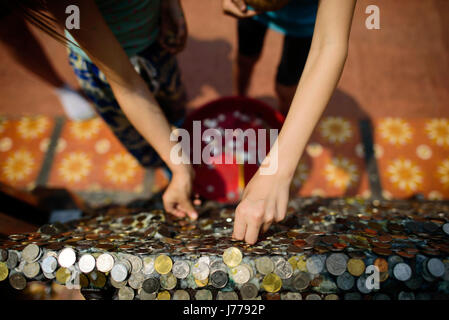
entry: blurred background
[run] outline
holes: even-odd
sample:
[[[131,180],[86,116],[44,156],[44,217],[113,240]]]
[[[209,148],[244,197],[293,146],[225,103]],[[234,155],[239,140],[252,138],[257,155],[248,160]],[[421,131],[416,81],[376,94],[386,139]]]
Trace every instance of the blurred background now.
[[[449,2],[445,0],[374,0],[358,0],[353,24],[348,60],[338,88],[310,140],[306,151],[299,165],[292,189],[293,194],[304,196],[352,196],[371,197],[377,176],[379,192],[384,198],[407,198],[413,195],[435,200],[449,199]],[[69,121],[53,90],[56,83],[67,83],[76,88],[80,88],[68,62],[65,47],[32,26],[25,27],[5,17],[0,21],[0,188],[2,196],[11,207],[20,202],[25,211],[31,208],[38,211],[43,200],[60,199],[62,209],[81,213],[85,208],[114,203],[126,204],[135,199],[148,198],[164,189],[168,180],[162,169],[148,170],[139,166],[120,144],[100,118],[83,121]],[[187,47],[179,56],[183,80],[187,88],[189,110],[194,110],[215,99],[232,95],[232,62],[236,52],[236,20],[222,14],[221,1],[182,0],[189,28]],[[251,97],[262,101],[277,109],[273,82],[282,47],[282,36],[269,29],[261,59],[256,67],[249,93]],[[0,206],[0,234],[33,231],[40,220],[27,219],[17,220],[9,214],[6,207]],[[380,8],[380,30],[367,30],[365,8],[372,3]],[[375,165],[371,166],[365,159],[364,141],[366,134],[372,138]]]

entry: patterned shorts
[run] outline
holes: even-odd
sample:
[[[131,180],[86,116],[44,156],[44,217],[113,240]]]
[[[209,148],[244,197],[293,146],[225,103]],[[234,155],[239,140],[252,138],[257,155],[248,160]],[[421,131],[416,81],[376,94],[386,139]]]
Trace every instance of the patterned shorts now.
[[[145,167],[160,166],[162,162],[155,151],[133,126],[123,112],[114,96],[110,86],[106,80],[105,76],[96,65],[74,51],[69,49],[69,61],[84,92],[94,103],[96,111],[108,125],[115,135],[133,156]],[[185,114],[185,108],[186,96],[176,58],[155,43],[141,53],[130,59],[135,68],[145,81],[161,107],[170,123],[176,126],[181,125]]]

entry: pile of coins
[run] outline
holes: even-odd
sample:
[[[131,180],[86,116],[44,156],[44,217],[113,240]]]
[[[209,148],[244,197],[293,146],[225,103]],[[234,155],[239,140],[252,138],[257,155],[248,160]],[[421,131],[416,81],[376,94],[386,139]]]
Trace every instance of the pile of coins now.
[[[254,246],[232,239],[234,209],[215,203],[208,203],[199,219],[194,222],[165,215],[160,209],[142,213],[140,208],[109,207],[98,211],[98,216],[85,218],[66,225],[45,225],[34,233],[10,235],[8,240],[0,241],[0,281],[8,281],[13,288],[23,290],[29,281],[53,281],[81,291],[88,299],[108,298],[124,300],[138,299],[179,300],[233,300],[242,299],[331,300],[342,299],[349,300],[372,299],[378,300],[449,299],[449,202],[405,201],[371,201],[351,198],[339,199],[302,198],[290,201],[286,219],[282,223],[272,226]]]

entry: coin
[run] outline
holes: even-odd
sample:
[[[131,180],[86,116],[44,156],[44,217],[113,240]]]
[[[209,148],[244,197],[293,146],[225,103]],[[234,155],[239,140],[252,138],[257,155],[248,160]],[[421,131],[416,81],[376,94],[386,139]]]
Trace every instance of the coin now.
[[[294,292],[289,292],[281,294],[281,300],[302,300],[302,295],[300,293]]]
[[[198,287],[204,287],[208,284],[209,280],[207,277],[205,280],[202,280],[194,279],[195,282]]]
[[[347,265],[348,272],[352,275],[358,277],[364,273],[365,269],[365,263],[360,259],[358,259],[352,258],[348,260]]]
[[[96,266],[99,271],[105,273],[111,271],[114,265],[114,258],[111,254],[107,253],[102,253],[96,260]]]
[[[402,263],[398,263],[394,266],[393,273],[394,277],[400,281],[406,281],[410,279],[412,275],[412,271],[409,265],[401,262]]]
[[[274,273],[278,275],[281,279],[290,279],[293,273],[293,268],[289,262],[282,258],[280,259],[279,259],[275,262],[275,266]]]
[[[75,251],[71,248],[65,248],[59,253],[58,258],[58,262],[61,267],[68,268],[73,265],[76,261],[76,255]]]
[[[173,295],[173,300],[190,300],[190,296],[188,292],[184,290],[176,290]]]
[[[171,273],[167,273],[169,274],[161,275],[160,279],[160,283],[161,287],[167,290],[171,290],[175,288],[177,284],[177,278]]]
[[[141,300],[156,300],[157,296],[157,294],[155,293],[146,293],[141,287],[138,292],[140,301]]]
[[[110,282],[113,287],[119,289],[126,286],[127,285],[127,281],[126,280],[124,281],[118,282],[116,281],[112,278],[110,278]]]
[[[227,292],[223,291],[219,291],[217,294],[216,300],[239,300],[237,293],[233,291]]]
[[[159,255],[155,260],[155,270],[160,274],[166,274],[170,272],[173,264],[171,258],[166,255]]]
[[[242,299],[253,299],[257,297],[259,291],[256,285],[252,283],[244,283],[240,289],[240,294],[241,292]]]
[[[326,295],[324,300],[339,300],[339,299],[338,295],[334,294],[329,294],[327,295]]]
[[[190,272],[190,268],[189,264],[185,261],[181,260],[176,260],[172,267],[172,272],[175,277],[179,279],[184,279],[188,276]]]
[[[128,280],[128,284],[131,288],[136,289],[136,290],[141,288],[145,279],[143,273],[132,273]]]
[[[332,253],[326,260],[326,267],[329,273],[335,276],[338,276],[342,274],[346,271],[346,267],[348,259],[346,255],[341,253]]]
[[[415,294],[412,292],[407,292],[401,291],[398,295],[398,300],[415,300]]]
[[[248,282],[251,276],[249,269],[243,265],[239,265],[231,269],[231,274],[233,279],[235,283],[242,284]]]
[[[447,235],[449,235],[449,223],[445,223],[442,227],[443,232]]]
[[[201,289],[203,290],[198,290],[195,294],[195,300],[212,300],[212,295],[211,291],[206,289]]]
[[[24,267],[23,272],[26,277],[31,279],[37,276],[40,272],[40,266],[38,262],[34,262],[30,263],[26,263]]]
[[[58,263],[55,257],[51,256],[47,256],[47,257],[43,259],[41,263],[42,272],[50,274],[56,271],[58,264]]]
[[[145,292],[149,294],[157,292],[159,290],[160,284],[157,278],[148,278],[143,282],[142,287]]]
[[[312,294],[314,293],[310,294],[307,295],[305,300],[322,300],[320,296],[317,294]]]
[[[378,268],[379,272],[384,272],[388,271],[388,263],[385,259],[381,258],[378,258],[374,260],[374,265]]]
[[[352,289],[354,285],[355,281],[353,276],[347,272],[344,272],[344,273],[338,276],[336,280],[338,288],[339,288],[342,290],[348,291]]]
[[[171,296],[169,292],[167,291],[162,291],[160,292],[159,292],[157,296],[157,300],[170,300],[171,298]]]
[[[8,257],[6,261],[7,266],[9,269],[13,269],[19,264],[20,258],[19,253],[13,250],[9,250],[8,255]]]
[[[104,274],[100,272],[96,271],[93,271],[88,274],[88,276],[89,280],[92,285],[97,288],[102,288],[105,286],[106,282],[106,278]]]
[[[241,263],[242,259],[242,253],[238,248],[234,247],[229,247],[231,248],[226,249],[223,254],[223,260],[226,265],[232,268],[235,267]]]
[[[119,300],[133,300],[134,298],[134,290],[131,288],[126,286],[121,288],[120,288],[118,292],[118,296]]]
[[[10,275],[9,280],[10,284],[14,289],[18,290],[22,290],[26,288],[27,282],[24,276],[20,273],[15,273]]]
[[[228,281],[228,274],[225,272],[221,270],[218,270],[211,273],[210,278],[211,285],[215,287],[216,288],[221,288],[225,287]]]
[[[311,279],[308,273],[302,271],[298,273],[293,280],[293,285],[296,290],[300,291],[304,290],[309,286]]]
[[[26,262],[31,263],[35,261],[38,259],[41,253],[40,247],[35,244],[29,244],[23,249],[22,253],[22,257]]]
[[[317,255],[313,255],[306,260],[306,265],[308,272],[310,272],[312,274],[318,274],[323,270],[324,266],[324,265],[323,261],[321,257]]]
[[[131,264],[127,261],[126,260],[122,260],[114,265],[111,271],[111,278],[115,280],[117,282],[121,282],[127,279],[129,272],[131,268]]]
[[[264,256],[255,260],[255,263],[257,271],[262,274],[265,275],[273,272],[275,267],[273,261],[268,257]]]
[[[7,260],[8,256],[8,251],[4,249],[0,248],[0,262],[5,262]]]
[[[90,254],[83,254],[80,259],[79,258],[78,264],[80,271],[87,274],[94,270],[94,269],[96,265],[96,261],[94,257]]]
[[[205,280],[209,275],[209,267],[206,263],[202,262],[198,262],[194,264],[192,268],[192,274],[196,280]]]
[[[154,260],[156,260],[152,257],[146,257],[144,258],[143,259],[143,272],[145,275],[149,275],[153,273],[155,269],[154,268]]]
[[[364,294],[368,294],[370,293],[372,289],[367,285],[367,279],[366,275],[361,275],[357,280],[356,284],[359,291]]]
[[[282,286],[282,281],[279,277],[279,276],[273,273],[272,273],[265,275],[265,277],[263,279],[262,285],[264,289],[268,292],[272,293],[276,292],[280,290]]]
[[[443,277],[445,273],[445,267],[443,263],[440,259],[434,258],[432,258],[427,261],[427,269],[432,276],[437,277]]]
[[[70,279],[71,275],[71,271],[63,266],[56,271],[56,281],[60,284],[65,285],[68,280]]]
[[[9,271],[7,266],[6,263],[2,262],[0,262],[0,281],[3,281],[8,277]]]

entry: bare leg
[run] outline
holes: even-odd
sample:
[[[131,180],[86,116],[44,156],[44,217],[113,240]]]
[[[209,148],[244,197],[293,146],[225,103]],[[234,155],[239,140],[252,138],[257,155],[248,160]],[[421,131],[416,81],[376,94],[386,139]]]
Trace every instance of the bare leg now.
[[[286,86],[276,82],[275,87],[276,93],[278,98],[279,108],[280,112],[285,116],[286,116],[289,110],[292,101],[296,91],[297,87],[296,85],[290,86]]]
[[[234,94],[242,96],[246,96],[248,91],[249,86],[251,77],[256,63],[259,57],[249,57],[239,54],[238,55],[233,65],[233,74]]]

